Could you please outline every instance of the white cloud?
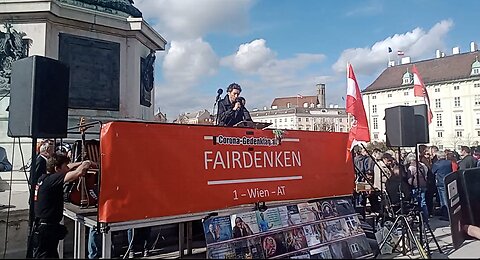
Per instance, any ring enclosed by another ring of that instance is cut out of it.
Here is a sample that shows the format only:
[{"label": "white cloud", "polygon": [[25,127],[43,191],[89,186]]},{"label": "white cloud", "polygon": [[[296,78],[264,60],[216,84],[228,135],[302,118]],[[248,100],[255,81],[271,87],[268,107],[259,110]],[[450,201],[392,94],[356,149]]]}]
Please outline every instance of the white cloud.
[{"label": "white cloud", "polygon": [[243,73],[256,73],[263,66],[268,62],[274,59],[276,55],[271,49],[266,46],[266,41],[263,39],[258,39],[249,43],[241,44],[238,49],[236,53],[223,59],[222,64],[229,66],[231,66],[236,70]]},{"label": "white cloud", "polygon": [[247,78],[239,82],[243,87],[242,95],[248,98],[246,106],[251,108],[256,107],[270,106],[270,103],[274,97],[287,96],[294,96],[298,93],[305,95],[316,95],[315,88],[316,83],[326,83],[330,81],[332,77],[324,76],[319,76],[320,72],[319,64],[325,59],[325,55],[321,54],[301,53],[296,54],[293,58],[279,59],[276,53],[268,47],[265,39],[257,39],[247,43],[241,44],[235,53],[222,59],[221,64],[232,69],[236,72],[243,74]]},{"label": "white cloud", "polygon": [[221,64],[225,66],[231,67],[234,71],[250,75],[259,75],[263,82],[267,82],[278,87],[291,86],[293,82],[302,81],[298,78],[298,74],[304,69],[314,64],[322,62],[326,56],[322,54],[314,54],[304,53],[296,54],[295,57],[287,59],[278,59],[276,53],[267,47],[265,39],[256,39],[251,42],[240,45],[236,53],[222,59]]},{"label": "white cloud", "polygon": [[194,40],[172,41],[163,61],[163,66],[164,78],[168,81],[186,83],[190,84],[198,81],[198,79],[204,76],[210,76],[215,74],[217,70],[219,62],[218,58],[209,44],[199,38]]},{"label": "white cloud", "polygon": [[156,86],[156,105],[162,108],[169,116],[169,120],[173,120],[176,115],[186,107],[191,108],[206,108],[204,100],[195,88],[199,85],[206,76],[211,76],[216,74],[219,66],[219,59],[214,52],[208,43],[199,38],[194,40],[172,41],[170,47],[163,58],[162,68],[164,80]]},{"label": "white cloud", "polygon": [[440,49],[444,48],[444,40],[447,34],[453,26],[453,20],[444,20],[434,25],[428,32],[418,27],[409,32],[402,34],[397,34],[382,41],[376,42],[372,47],[347,49],[343,51],[340,57],[332,66],[334,71],[343,73],[346,69],[346,63],[349,62],[353,65],[356,73],[370,75],[376,72],[381,68],[387,67],[388,59],[388,47],[391,47],[393,51],[391,55],[392,59],[396,59],[396,51],[400,50],[404,51],[406,56],[410,56],[413,60],[424,57],[427,55],[433,55],[436,49]]},{"label": "white cloud", "polygon": [[158,30],[161,34],[166,36],[168,42],[171,39],[177,40],[182,39],[189,39],[203,37],[208,33],[218,31],[237,32],[241,32],[245,31],[248,25],[248,12],[253,3],[253,0],[237,0],[233,1],[217,0],[136,0],[135,4],[143,13],[144,18],[150,21]]}]

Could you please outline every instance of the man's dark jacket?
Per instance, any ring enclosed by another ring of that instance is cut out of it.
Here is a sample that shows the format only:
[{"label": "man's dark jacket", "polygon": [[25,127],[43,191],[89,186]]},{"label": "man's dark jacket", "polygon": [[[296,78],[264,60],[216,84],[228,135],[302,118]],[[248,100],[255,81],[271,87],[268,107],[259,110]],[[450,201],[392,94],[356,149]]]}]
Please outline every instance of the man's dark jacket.
[{"label": "man's dark jacket", "polygon": [[463,170],[476,167],[477,161],[472,155],[466,155],[459,163],[459,169],[462,170]]},{"label": "man's dark jacket", "polygon": [[218,102],[218,125],[221,126],[233,126],[238,123],[244,120],[251,120],[249,112],[243,106],[242,108],[237,110],[233,110],[233,106],[230,100],[228,95],[226,95],[223,99]]}]

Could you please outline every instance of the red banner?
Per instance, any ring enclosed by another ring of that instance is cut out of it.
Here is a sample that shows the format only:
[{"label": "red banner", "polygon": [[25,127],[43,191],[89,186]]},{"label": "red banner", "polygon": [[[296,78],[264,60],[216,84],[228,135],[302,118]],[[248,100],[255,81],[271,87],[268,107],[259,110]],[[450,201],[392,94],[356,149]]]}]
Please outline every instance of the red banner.
[{"label": "red banner", "polygon": [[354,177],[352,161],[345,162],[345,152],[348,134],[289,130],[284,132],[281,139],[276,138],[272,130],[260,130],[240,128],[228,128],[209,126],[140,123],[136,122],[112,122],[103,126],[100,139],[102,159],[99,210],[99,221],[104,222],[117,222],[212,211],[240,205],[261,202],[330,197],[351,194],[354,187]]}]

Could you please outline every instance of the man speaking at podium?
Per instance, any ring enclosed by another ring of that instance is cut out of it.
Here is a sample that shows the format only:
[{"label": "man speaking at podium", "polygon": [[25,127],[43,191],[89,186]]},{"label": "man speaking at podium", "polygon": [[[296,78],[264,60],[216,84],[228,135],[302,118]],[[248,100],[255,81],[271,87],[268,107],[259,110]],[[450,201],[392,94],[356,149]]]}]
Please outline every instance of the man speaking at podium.
[{"label": "man speaking at podium", "polygon": [[249,112],[245,107],[245,98],[240,97],[241,89],[240,85],[236,83],[233,83],[228,86],[227,90],[227,94],[218,104],[218,126],[233,126],[240,122],[245,121],[252,121]]}]

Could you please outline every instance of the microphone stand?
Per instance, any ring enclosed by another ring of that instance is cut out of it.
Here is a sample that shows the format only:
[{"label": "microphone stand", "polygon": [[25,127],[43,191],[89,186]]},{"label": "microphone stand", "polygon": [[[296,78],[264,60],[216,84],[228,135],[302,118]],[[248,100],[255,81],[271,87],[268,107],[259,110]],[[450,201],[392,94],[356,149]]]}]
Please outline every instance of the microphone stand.
[{"label": "microphone stand", "polygon": [[218,125],[218,101],[220,100],[220,96],[219,94],[216,98],[216,100],[213,106],[212,113],[215,114],[215,108],[217,105],[217,112],[215,117],[215,121],[214,125]]}]

